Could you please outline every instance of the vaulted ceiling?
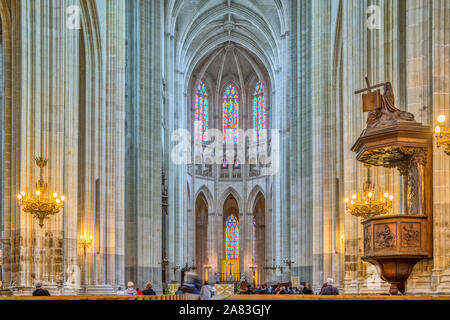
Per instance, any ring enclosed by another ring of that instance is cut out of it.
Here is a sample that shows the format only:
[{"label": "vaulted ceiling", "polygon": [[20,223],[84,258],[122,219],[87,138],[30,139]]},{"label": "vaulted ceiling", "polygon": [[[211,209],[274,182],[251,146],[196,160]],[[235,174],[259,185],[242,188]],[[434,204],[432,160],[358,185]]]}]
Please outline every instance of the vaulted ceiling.
[{"label": "vaulted ceiling", "polygon": [[[286,0],[170,0],[166,8],[166,30],[174,37],[176,46],[176,61],[177,69],[189,78],[196,67],[201,60],[225,48],[227,44],[235,45],[234,52],[239,59],[246,59],[242,54],[253,55],[252,59],[261,63],[267,70],[271,79],[280,66],[280,57],[282,53],[281,39],[287,34],[288,28],[287,14],[288,6]],[[211,68],[219,68],[220,63],[215,63]],[[243,65],[242,72],[246,72],[247,67]],[[232,59],[230,54],[226,59]],[[221,53],[216,59],[220,59]]]},{"label": "vaulted ceiling", "polygon": [[213,96],[220,97],[225,86],[232,82],[237,86],[239,91],[241,91],[244,97],[249,86],[254,86],[257,80],[262,80],[264,88],[269,88],[268,74],[264,66],[256,56],[241,46],[234,43],[226,43],[211,51],[211,53],[205,55],[199,62],[193,71],[193,87],[196,87],[201,79],[206,79],[208,85],[210,89],[214,90]]}]

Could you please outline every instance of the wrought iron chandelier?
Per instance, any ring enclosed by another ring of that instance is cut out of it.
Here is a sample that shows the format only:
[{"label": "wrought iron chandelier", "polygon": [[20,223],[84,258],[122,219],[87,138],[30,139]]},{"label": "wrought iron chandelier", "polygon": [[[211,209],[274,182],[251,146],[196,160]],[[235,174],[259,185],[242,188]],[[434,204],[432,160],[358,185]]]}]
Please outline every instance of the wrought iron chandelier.
[{"label": "wrought iron chandelier", "polygon": [[367,219],[375,216],[387,214],[391,210],[392,206],[393,196],[387,192],[382,193],[377,193],[373,185],[370,180],[370,175],[365,183],[364,182],[363,190],[357,193],[353,194],[350,198],[346,197],[345,200],[346,208],[350,214]]},{"label": "wrought iron chandelier", "polygon": [[441,127],[446,118],[444,115],[439,115],[437,119],[438,124],[435,128],[437,146],[438,148],[442,145],[445,146],[444,152],[448,155],[450,156],[450,128]]}]

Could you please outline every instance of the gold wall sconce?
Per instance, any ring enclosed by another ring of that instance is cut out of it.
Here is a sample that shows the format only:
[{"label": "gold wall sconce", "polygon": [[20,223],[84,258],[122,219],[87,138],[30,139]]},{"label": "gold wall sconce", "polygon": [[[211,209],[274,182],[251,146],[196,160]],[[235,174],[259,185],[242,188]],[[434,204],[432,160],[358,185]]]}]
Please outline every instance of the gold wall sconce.
[{"label": "gold wall sconce", "polygon": [[442,125],[446,119],[445,115],[439,115],[437,119],[438,124],[435,128],[436,138],[436,143],[438,148],[441,146],[445,146],[444,152],[448,155],[450,156],[450,128],[446,128],[442,126]]},{"label": "gold wall sconce", "polygon": [[93,237],[91,236],[87,237],[82,235],[80,235],[80,239],[79,241],[81,245],[83,248],[84,256],[86,256],[86,249],[91,245],[93,241]]}]

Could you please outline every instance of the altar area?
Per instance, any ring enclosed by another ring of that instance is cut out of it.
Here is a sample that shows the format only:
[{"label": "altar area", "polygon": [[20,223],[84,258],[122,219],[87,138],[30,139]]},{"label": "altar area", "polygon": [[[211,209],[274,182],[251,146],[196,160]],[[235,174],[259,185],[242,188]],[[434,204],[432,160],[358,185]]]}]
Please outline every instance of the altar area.
[{"label": "altar area", "polygon": [[221,263],[221,277],[220,277],[222,282],[238,282],[241,280],[240,273],[240,260],[222,260]]}]

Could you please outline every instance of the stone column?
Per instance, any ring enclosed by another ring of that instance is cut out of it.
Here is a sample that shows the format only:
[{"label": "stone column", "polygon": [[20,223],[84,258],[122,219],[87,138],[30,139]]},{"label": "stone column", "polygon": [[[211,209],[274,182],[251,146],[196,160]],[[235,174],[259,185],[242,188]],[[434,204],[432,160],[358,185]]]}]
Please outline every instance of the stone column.
[{"label": "stone column", "polygon": [[[127,121],[128,125],[126,181],[127,187],[126,195],[127,211],[125,228],[127,248],[126,252],[125,273],[126,281],[132,280],[139,286],[143,286],[146,281],[151,281],[158,292],[161,290],[162,229],[161,210],[161,170],[162,166],[161,131],[161,110],[163,85],[162,81],[164,46],[163,26],[164,10],[164,1],[138,1],[128,2],[128,33],[129,49],[127,58],[129,86],[127,106]],[[172,195],[169,188],[169,200]],[[171,209],[171,202],[169,202],[169,213]]]},{"label": "stone column", "polygon": [[[446,1],[439,0],[424,4],[428,6],[428,28],[422,30],[424,39],[430,39],[429,33],[425,34],[426,30],[430,31],[433,41],[428,48],[427,58],[423,57],[417,57],[418,71],[421,75],[418,79],[418,91],[430,92],[427,105],[431,105],[433,111],[428,113],[430,119],[428,123],[432,126],[436,124],[436,119],[439,114],[446,114],[446,127],[449,127],[450,111],[450,75],[448,71],[450,67],[450,40],[449,36],[450,24],[449,20],[450,14],[450,4]],[[433,219],[434,253],[431,290],[436,290],[436,294],[448,294],[450,290],[450,241],[448,237],[448,227],[450,220],[448,209],[450,202],[450,162],[448,156],[443,151],[443,147],[434,150],[433,174]],[[431,80],[429,77],[428,89],[423,86],[426,82],[427,70],[432,70]],[[418,92],[414,97],[421,98]],[[417,10],[421,10],[419,5]]]},{"label": "stone column", "polygon": [[290,128],[290,183],[291,233],[291,252],[292,260],[296,262],[293,272],[293,276],[299,276],[301,280],[312,282],[312,246],[313,242],[311,230],[312,226],[312,154],[311,123],[312,119],[311,108],[311,67],[310,63],[311,55],[311,1],[291,1],[291,48],[292,64],[291,95],[292,106],[290,110],[291,115]]}]

